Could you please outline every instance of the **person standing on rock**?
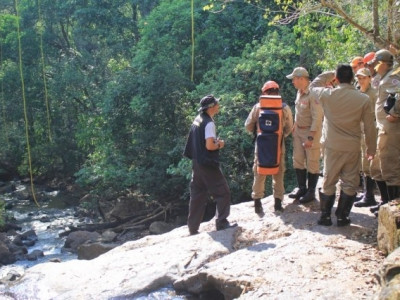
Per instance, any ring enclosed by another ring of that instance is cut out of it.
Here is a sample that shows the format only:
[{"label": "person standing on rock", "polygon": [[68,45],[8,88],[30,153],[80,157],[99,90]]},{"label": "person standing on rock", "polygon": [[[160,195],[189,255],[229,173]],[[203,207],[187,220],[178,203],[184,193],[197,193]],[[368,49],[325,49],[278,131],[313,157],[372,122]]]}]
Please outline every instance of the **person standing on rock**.
[{"label": "person standing on rock", "polygon": [[321,146],[320,142],[322,127],[323,113],[322,108],[317,99],[315,94],[310,88],[309,72],[302,67],[296,67],[292,73],[285,77],[292,80],[294,87],[298,90],[295,102],[295,120],[293,128],[293,165],[295,170],[298,187],[288,197],[296,199],[303,204],[315,200],[315,191],[319,176],[320,170],[320,152]]},{"label": "person standing on rock", "polygon": [[192,160],[192,178],[190,184],[190,198],[188,220],[189,233],[193,235],[198,233],[199,226],[203,219],[204,214],[209,196],[212,196],[216,203],[216,230],[222,230],[237,226],[237,224],[230,224],[227,218],[230,213],[230,205],[231,195],[229,187],[225,178],[220,168],[219,155],[219,150],[225,146],[225,141],[217,138],[215,125],[213,117],[219,112],[219,100],[212,95],[207,95],[201,99],[200,103],[199,114],[192,123],[183,155]]},{"label": "person standing on rock", "polygon": [[359,169],[361,150],[361,135],[362,135],[360,123],[364,122],[364,130],[367,156],[369,160],[373,159],[376,149],[376,130],[373,116],[371,113],[371,106],[369,97],[356,89],[352,83],[354,77],[352,69],[350,65],[341,64],[337,68],[335,73],[336,79],[339,84],[336,88],[314,88],[324,112],[324,131],[325,136],[324,147],[324,155],[323,186],[319,193],[320,200],[321,216],[317,224],[327,226],[332,225],[331,216],[331,210],[335,202],[336,190],[336,185],[340,179],[340,186],[341,190],[336,212],[338,226],[345,226],[350,224],[349,215],[354,202],[359,183]]},{"label": "person standing on rock", "polygon": [[376,214],[380,206],[400,196],[400,119],[390,114],[390,111],[387,107],[385,110],[385,105],[391,90],[396,90],[400,84],[400,75],[397,70],[394,70],[394,56],[389,50],[381,49],[375,53],[375,56],[372,62],[377,64],[375,68],[377,72],[380,76],[380,80],[378,88],[378,96],[375,108],[376,120],[378,131],[378,162],[377,167],[371,170],[371,174],[373,178],[378,184],[381,194],[382,199],[381,203],[376,206],[370,208],[370,211]]},{"label": "person standing on rock", "polygon": [[[282,145],[281,157],[278,172],[276,175],[272,175],[272,181],[274,201],[274,207],[275,211],[282,211],[282,199],[283,201],[285,191],[284,186],[285,160],[285,144],[283,140]],[[264,196],[266,175],[259,175],[257,169],[258,162],[257,147],[257,143],[255,143],[255,149],[253,169],[254,178],[252,188],[252,192],[251,196],[254,201],[255,213],[262,213],[262,207],[261,200]],[[245,122],[245,128],[250,133],[260,132],[259,127],[260,105],[259,102],[254,105]],[[285,103],[282,109],[282,114],[281,125],[283,129],[283,137],[285,138],[290,134],[293,127],[293,119],[290,107]],[[279,85],[274,81],[267,81],[261,89],[262,95],[279,95]]]}]

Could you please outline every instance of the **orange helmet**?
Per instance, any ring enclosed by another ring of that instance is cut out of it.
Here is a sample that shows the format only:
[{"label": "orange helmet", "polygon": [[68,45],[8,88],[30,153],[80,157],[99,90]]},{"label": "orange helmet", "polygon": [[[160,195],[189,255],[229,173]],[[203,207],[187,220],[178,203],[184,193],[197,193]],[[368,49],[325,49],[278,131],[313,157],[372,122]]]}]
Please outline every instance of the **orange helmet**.
[{"label": "orange helmet", "polygon": [[264,92],[270,89],[279,89],[279,85],[274,81],[267,81],[263,86],[261,90],[263,92]]},{"label": "orange helmet", "polygon": [[361,64],[364,64],[363,60],[364,58],[360,56],[358,56],[354,58],[353,59],[350,64],[353,68]]},{"label": "orange helmet", "polygon": [[364,64],[366,64],[374,59],[375,55],[375,52],[370,52],[366,54],[363,59]]}]

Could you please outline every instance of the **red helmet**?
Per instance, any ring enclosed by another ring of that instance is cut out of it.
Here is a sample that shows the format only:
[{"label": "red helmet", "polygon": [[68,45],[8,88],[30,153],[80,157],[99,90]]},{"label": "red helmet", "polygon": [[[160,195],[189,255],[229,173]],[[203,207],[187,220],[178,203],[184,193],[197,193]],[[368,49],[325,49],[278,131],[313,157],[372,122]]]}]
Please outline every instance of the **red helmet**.
[{"label": "red helmet", "polygon": [[375,55],[375,52],[370,52],[366,54],[363,59],[364,64],[366,64],[374,59]]},{"label": "red helmet", "polygon": [[267,81],[263,86],[261,90],[263,92],[264,92],[270,89],[279,89],[279,85],[274,81]]}]

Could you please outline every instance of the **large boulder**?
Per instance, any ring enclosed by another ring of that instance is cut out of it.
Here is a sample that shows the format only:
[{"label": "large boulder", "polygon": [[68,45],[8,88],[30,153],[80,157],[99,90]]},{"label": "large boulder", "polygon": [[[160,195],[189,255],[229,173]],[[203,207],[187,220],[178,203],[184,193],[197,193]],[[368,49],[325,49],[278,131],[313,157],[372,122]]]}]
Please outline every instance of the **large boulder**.
[{"label": "large boulder", "polygon": [[73,253],[77,253],[78,247],[83,244],[89,242],[96,242],[101,238],[100,234],[96,232],[80,231],[76,231],[71,233],[70,233],[67,238],[64,245],[64,249]]},{"label": "large boulder", "polygon": [[393,251],[400,246],[400,205],[400,200],[394,200],[386,204],[381,206],[379,210],[378,221],[378,232],[377,236],[378,244],[378,248],[386,255],[390,254]]}]

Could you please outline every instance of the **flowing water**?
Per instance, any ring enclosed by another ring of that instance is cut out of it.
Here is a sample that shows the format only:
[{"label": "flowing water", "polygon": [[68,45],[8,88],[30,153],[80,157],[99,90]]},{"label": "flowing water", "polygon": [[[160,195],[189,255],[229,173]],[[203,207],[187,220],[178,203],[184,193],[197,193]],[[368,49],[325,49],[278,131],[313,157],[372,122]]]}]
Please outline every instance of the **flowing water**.
[{"label": "flowing water", "polygon": [[[20,200],[13,196],[16,193],[0,195],[0,199],[5,200],[6,204],[11,204],[12,209],[7,211],[7,213],[13,215],[16,220],[16,224],[22,228],[18,233],[23,233],[29,230],[34,230],[37,236],[37,240],[35,244],[28,248],[28,254],[35,250],[39,250],[43,252],[44,256],[35,261],[23,260],[19,260],[12,264],[4,266],[0,268],[0,279],[5,277],[9,274],[23,274],[26,269],[38,264],[46,262],[56,259],[62,261],[67,261],[73,259],[77,259],[77,255],[63,250],[63,246],[65,242],[65,237],[60,237],[59,234],[67,230],[69,226],[76,226],[80,224],[94,223],[90,218],[79,218],[75,216],[75,209],[70,207],[66,207],[65,204],[57,200],[57,191],[45,193],[47,200],[39,203],[40,207],[37,207],[36,204],[29,200]],[[136,296],[131,299],[140,300],[193,300],[198,298],[187,295],[177,295],[172,286],[167,286],[155,291]],[[26,189],[26,186],[17,183],[16,188],[17,192]]]}]

